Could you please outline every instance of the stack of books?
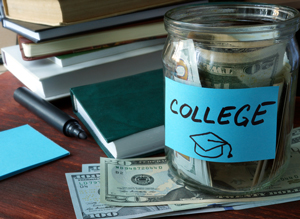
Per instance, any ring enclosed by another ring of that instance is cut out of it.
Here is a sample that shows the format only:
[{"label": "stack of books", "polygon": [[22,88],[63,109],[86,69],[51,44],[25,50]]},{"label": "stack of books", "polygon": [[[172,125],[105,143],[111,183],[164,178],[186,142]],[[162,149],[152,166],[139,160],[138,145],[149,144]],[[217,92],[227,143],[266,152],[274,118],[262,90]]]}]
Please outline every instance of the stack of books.
[{"label": "stack of books", "polygon": [[69,88],[123,77],[162,68],[161,54],[167,34],[164,27],[163,18],[166,11],[182,5],[190,4],[192,0],[163,0],[147,1],[139,0],[129,1],[113,0],[109,1],[51,0],[34,1],[30,0],[3,0],[4,17],[2,21],[2,26],[18,34],[18,45],[1,49],[4,66],[26,86],[46,100],[52,100],[70,95]]},{"label": "stack of books", "polygon": [[71,95],[74,111],[106,154],[110,157],[119,158],[124,158],[155,153],[164,148],[163,77],[161,56],[167,35],[163,21],[164,14],[169,10],[176,7],[194,3],[190,0],[154,0],[150,1],[138,0],[115,0],[105,1],[85,0],[41,0],[37,1],[29,0],[3,0],[4,16],[2,26],[18,34],[18,45],[1,49],[4,66],[28,88],[46,100],[53,100]]}]

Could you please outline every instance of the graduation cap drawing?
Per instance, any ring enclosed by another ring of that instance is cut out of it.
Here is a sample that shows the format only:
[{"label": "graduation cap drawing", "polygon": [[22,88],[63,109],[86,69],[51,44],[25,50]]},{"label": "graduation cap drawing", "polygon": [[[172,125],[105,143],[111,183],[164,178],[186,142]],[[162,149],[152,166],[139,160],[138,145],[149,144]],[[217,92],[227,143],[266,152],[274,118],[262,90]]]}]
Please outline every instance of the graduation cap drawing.
[{"label": "graduation cap drawing", "polygon": [[217,158],[223,155],[223,148],[224,146],[228,146],[230,150],[227,157],[230,158],[233,156],[231,152],[232,152],[232,148],[230,144],[228,142],[221,138],[217,135],[211,132],[207,132],[207,133],[198,134],[194,135],[190,135],[190,137],[195,143],[195,147],[194,149],[196,154],[203,157],[210,158]]}]

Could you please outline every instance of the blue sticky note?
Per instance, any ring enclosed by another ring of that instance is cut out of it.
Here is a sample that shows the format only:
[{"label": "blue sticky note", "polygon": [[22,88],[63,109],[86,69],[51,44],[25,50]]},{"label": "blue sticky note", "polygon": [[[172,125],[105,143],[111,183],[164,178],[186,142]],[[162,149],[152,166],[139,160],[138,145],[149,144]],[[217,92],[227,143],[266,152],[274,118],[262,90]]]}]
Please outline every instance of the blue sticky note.
[{"label": "blue sticky note", "polygon": [[169,147],[185,155],[195,158],[208,161],[229,163],[234,162],[242,162],[271,159],[275,159],[277,118],[278,86],[238,89],[218,89],[197,87],[180,83],[166,77],[165,115],[165,144]]},{"label": "blue sticky note", "polygon": [[20,173],[38,166],[63,157],[69,155],[69,152],[52,141],[28,125],[24,125],[12,129],[0,132],[0,139],[1,143],[0,148],[0,180],[1,180],[14,175]]}]

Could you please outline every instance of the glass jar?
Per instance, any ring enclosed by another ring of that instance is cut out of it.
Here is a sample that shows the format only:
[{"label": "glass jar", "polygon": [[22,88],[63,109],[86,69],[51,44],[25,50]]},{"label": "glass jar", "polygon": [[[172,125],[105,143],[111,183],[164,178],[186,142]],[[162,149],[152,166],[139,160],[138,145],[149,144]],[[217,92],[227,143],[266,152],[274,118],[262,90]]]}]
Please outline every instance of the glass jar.
[{"label": "glass jar", "polygon": [[295,9],[283,6],[255,3],[208,3],[181,7],[170,10],[165,15],[165,26],[168,33],[168,37],[163,52],[163,62],[165,78],[165,126],[166,142],[165,151],[172,176],[176,181],[181,180],[184,184],[205,191],[221,194],[247,194],[257,192],[269,186],[278,179],[285,170],[289,160],[298,72],[299,54],[295,34],[299,27],[299,12]]}]

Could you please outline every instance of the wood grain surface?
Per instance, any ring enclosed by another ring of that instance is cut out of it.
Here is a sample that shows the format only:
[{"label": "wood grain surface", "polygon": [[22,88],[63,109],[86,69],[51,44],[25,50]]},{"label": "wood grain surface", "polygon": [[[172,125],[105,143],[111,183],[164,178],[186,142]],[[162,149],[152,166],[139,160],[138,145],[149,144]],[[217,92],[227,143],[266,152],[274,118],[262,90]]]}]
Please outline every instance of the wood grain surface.
[{"label": "wood grain surface", "polygon": [[[9,129],[26,124],[28,124],[59,145],[71,152],[71,155],[14,176],[6,179],[0,182],[0,219],[19,219],[23,218],[38,219],[76,219],[68,188],[65,176],[65,173],[81,171],[81,165],[87,163],[98,163],[101,156],[107,157],[89,134],[87,140],[81,140],[65,136],[14,101],[13,96],[13,92],[19,87],[24,85],[17,80],[11,73],[5,72],[0,77],[0,131]],[[288,203],[236,211],[228,211],[202,214],[171,217],[175,219],[180,218],[188,219],[187,218],[225,219],[272,218],[300,218],[300,201]],[[72,111],[70,98],[65,98],[51,102],[53,104],[72,116],[76,118]],[[300,126],[300,97],[297,97],[295,116],[295,127]]]}]

